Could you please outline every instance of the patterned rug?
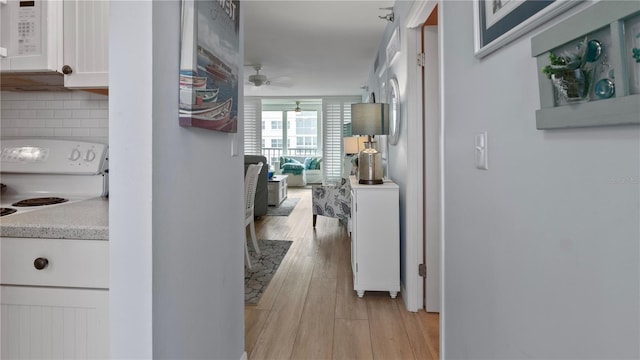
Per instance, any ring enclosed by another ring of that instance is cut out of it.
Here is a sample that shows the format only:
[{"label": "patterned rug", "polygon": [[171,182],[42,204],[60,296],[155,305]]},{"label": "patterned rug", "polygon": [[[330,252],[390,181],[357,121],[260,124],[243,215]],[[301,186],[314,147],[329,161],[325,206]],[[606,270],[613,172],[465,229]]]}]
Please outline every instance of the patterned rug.
[{"label": "patterned rug", "polygon": [[261,296],[272,278],[276,272],[282,260],[291,246],[292,241],[274,240],[258,240],[258,245],[261,251],[260,257],[254,251],[252,242],[248,238],[249,252],[251,260],[252,270],[245,266],[245,304],[257,304]]},{"label": "patterned rug", "polygon": [[298,202],[299,202],[300,198],[291,198],[289,197],[281,203],[279,207],[272,206],[268,206],[267,212],[266,216],[289,216],[294,209]]}]

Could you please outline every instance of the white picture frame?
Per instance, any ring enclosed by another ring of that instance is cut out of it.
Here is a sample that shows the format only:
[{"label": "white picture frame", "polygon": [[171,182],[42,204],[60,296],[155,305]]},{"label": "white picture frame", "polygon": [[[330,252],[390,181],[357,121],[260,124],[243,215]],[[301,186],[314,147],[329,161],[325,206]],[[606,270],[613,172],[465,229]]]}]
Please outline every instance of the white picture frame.
[{"label": "white picture frame", "polygon": [[494,52],[527,33],[547,21],[581,2],[583,0],[474,0],[474,33],[475,57],[482,58]]}]

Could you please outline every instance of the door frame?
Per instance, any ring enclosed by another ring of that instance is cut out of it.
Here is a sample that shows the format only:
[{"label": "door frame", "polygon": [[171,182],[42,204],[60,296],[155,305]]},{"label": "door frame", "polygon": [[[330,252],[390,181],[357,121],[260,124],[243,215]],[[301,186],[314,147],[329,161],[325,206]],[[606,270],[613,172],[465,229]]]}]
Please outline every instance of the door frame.
[{"label": "door frame", "polygon": [[411,201],[412,209],[408,206],[407,216],[406,253],[406,268],[405,289],[401,289],[405,295],[405,306],[410,311],[417,311],[425,308],[424,285],[424,279],[418,274],[418,266],[425,263],[425,238],[424,223],[425,219],[424,188],[424,182],[423,115],[422,67],[417,65],[417,58],[422,49],[422,25],[427,19],[438,3],[438,0],[428,0],[414,3],[406,19],[407,79],[411,79],[407,85],[407,114],[406,119],[418,119],[422,121],[407,121],[410,147],[408,154],[408,186],[407,193],[415,196],[415,201]]}]

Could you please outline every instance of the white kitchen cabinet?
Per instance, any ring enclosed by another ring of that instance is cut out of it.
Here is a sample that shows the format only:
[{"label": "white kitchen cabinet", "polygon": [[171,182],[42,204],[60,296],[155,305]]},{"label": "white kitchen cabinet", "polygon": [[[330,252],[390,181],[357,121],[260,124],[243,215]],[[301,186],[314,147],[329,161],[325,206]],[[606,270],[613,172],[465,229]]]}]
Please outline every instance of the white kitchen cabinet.
[{"label": "white kitchen cabinet", "polygon": [[108,321],[108,292],[104,290],[11,286],[1,286],[2,298],[0,318],[2,338],[1,359],[108,359],[109,334]]},{"label": "white kitchen cabinet", "polygon": [[108,279],[109,249],[108,241],[100,240],[45,239],[35,238],[0,238],[0,321],[1,325],[0,358],[9,359],[59,358],[64,359],[88,359],[109,358]]},{"label": "white kitchen cabinet", "polygon": [[64,59],[60,71],[64,74],[64,81],[65,87],[74,88],[108,88],[108,1],[64,0]]},{"label": "white kitchen cabinet", "polygon": [[352,196],[351,241],[351,256],[353,275],[354,289],[359,297],[363,297],[366,291],[389,291],[391,297],[395,299],[400,289],[400,250],[399,227],[399,186],[392,182],[385,182],[379,185],[360,185],[355,178],[351,176]]}]

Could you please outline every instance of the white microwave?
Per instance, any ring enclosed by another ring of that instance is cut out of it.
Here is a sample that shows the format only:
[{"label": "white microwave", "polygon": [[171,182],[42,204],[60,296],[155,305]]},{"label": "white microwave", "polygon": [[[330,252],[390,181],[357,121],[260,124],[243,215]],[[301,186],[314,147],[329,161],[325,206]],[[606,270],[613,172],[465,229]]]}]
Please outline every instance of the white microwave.
[{"label": "white microwave", "polygon": [[0,71],[5,72],[29,72],[58,71],[59,66],[63,61],[63,1],[51,0],[0,0]]}]

